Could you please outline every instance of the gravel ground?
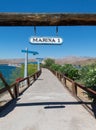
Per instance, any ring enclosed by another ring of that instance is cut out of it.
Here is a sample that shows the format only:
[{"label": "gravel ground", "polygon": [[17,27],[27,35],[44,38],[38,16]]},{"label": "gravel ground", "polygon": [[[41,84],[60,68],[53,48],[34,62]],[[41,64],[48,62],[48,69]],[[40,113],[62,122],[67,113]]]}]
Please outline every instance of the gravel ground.
[{"label": "gravel ground", "polygon": [[43,69],[41,75],[35,83],[25,91],[22,95],[18,97],[17,101],[15,101],[8,106],[0,115],[0,130],[95,130],[96,128],[96,119],[92,116],[84,109],[80,103],[76,101],[76,100],[66,89],[49,70],[45,69]]}]

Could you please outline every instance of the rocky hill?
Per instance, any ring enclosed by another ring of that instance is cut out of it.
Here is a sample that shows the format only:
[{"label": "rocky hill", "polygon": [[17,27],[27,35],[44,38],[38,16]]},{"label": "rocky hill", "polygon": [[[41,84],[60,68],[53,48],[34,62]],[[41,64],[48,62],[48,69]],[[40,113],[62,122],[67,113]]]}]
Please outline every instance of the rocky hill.
[{"label": "rocky hill", "polygon": [[[69,56],[67,57],[55,59],[55,61],[56,63],[61,65],[64,64],[69,64],[80,65],[84,65],[89,64],[96,63],[96,58],[88,57],[79,57],[73,56]],[[24,59],[20,58],[22,59],[0,59],[0,64],[15,64],[24,63]],[[32,59],[28,59],[28,62],[33,62],[36,60]]]},{"label": "rocky hill", "polygon": [[80,65],[84,65],[89,64],[96,63],[96,58],[86,57],[80,57],[72,56],[68,56],[70,57],[65,57],[61,59],[55,59],[55,61],[56,63],[61,65],[64,64],[69,64]]},{"label": "rocky hill", "polygon": [[[24,60],[26,59],[21,59],[23,58],[19,59],[0,59],[0,64],[15,64],[24,63]],[[34,61],[34,59],[30,59],[27,61],[32,62]]]}]

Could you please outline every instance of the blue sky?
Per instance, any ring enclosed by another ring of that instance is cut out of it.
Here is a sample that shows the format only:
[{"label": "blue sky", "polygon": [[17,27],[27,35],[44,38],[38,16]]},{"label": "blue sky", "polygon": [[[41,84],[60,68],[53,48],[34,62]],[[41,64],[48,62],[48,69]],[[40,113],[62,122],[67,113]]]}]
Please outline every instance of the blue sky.
[{"label": "blue sky", "polygon": [[[24,58],[24,54],[20,52],[22,51],[21,50],[26,48],[26,47],[30,50],[39,52],[39,55],[35,57],[44,57],[61,58],[68,56],[85,56],[96,57],[96,26],[64,26],[58,27],[59,30],[58,35],[63,38],[64,41],[62,45],[31,45],[29,42],[29,38],[34,35],[34,31],[33,27],[5,27],[1,26],[0,29],[0,59],[19,58]],[[47,0],[0,0],[0,12],[11,12],[30,13],[96,13],[96,0]],[[56,36],[56,27],[50,27],[44,26],[46,27],[36,27],[36,36]],[[33,58],[34,56],[31,54],[29,54],[29,58]]]}]

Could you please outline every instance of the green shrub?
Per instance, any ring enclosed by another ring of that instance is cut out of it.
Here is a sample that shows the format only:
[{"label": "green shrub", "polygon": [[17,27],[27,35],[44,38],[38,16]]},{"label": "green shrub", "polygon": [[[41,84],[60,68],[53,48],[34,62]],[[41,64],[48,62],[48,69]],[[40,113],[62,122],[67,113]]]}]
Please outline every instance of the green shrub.
[{"label": "green shrub", "polygon": [[30,75],[34,74],[37,70],[37,65],[35,64],[28,64],[28,75]]},{"label": "green shrub", "polygon": [[60,68],[60,72],[67,76],[68,77],[74,80],[75,80],[79,79],[80,75],[79,77],[79,70],[72,65],[70,64],[66,64]]},{"label": "green shrub", "polygon": [[50,67],[50,69],[56,71],[60,72],[61,65],[56,64],[52,64]]},{"label": "green shrub", "polygon": [[52,64],[55,64],[55,60],[50,58],[49,58],[45,60],[45,67],[50,68]]},{"label": "green shrub", "polygon": [[[23,78],[24,76],[24,64],[22,64],[20,68],[16,68],[13,72],[12,70],[12,73],[10,77],[10,83],[12,83],[18,78]],[[28,64],[28,75],[31,75],[37,71],[37,65],[33,64]]]},{"label": "green shrub", "polygon": [[[94,64],[90,65],[87,65],[81,68],[80,73],[81,80],[85,87],[89,88],[95,91],[96,91],[96,65]],[[88,96],[92,98],[95,98],[89,93],[88,92]]]}]

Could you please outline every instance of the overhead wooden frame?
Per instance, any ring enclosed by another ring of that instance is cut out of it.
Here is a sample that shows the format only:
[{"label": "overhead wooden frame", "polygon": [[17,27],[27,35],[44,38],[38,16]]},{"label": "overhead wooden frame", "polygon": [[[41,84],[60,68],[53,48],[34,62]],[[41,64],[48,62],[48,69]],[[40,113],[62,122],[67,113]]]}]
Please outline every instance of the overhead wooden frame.
[{"label": "overhead wooden frame", "polygon": [[95,26],[96,24],[96,14],[78,14],[72,13],[74,14],[60,13],[0,13],[0,26],[84,26],[82,25],[87,26]]}]

